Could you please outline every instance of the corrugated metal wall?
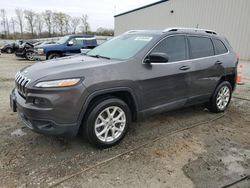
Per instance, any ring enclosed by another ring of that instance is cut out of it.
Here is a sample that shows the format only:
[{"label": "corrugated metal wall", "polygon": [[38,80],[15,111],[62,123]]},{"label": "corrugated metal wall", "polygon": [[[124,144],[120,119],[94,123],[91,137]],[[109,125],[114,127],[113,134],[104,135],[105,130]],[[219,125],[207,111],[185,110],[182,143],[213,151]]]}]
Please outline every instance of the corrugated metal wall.
[{"label": "corrugated metal wall", "polygon": [[[128,30],[139,29],[163,29],[169,27],[195,27],[199,24],[199,28],[205,28],[214,30],[227,37],[233,47],[240,55],[241,59],[250,60],[250,0],[169,0],[169,1],[162,3],[143,9],[116,17],[115,18],[115,35],[118,35]],[[169,13],[172,9],[175,13]]]}]

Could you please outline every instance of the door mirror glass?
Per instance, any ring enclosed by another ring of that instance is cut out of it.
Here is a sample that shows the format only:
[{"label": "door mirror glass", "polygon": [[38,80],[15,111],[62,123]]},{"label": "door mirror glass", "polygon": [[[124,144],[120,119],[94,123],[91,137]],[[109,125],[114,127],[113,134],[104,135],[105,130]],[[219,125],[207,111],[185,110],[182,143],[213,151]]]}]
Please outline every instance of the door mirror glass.
[{"label": "door mirror glass", "polygon": [[148,64],[153,63],[164,63],[168,62],[168,58],[169,59],[167,54],[165,53],[152,53],[145,58],[144,63]]}]

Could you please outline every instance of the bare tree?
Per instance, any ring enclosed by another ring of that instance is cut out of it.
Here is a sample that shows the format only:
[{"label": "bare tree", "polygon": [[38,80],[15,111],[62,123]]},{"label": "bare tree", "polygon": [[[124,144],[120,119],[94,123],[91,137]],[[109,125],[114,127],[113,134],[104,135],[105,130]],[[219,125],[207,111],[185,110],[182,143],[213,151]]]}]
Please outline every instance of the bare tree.
[{"label": "bare tree", "polygon": [[16,38],[15,30],[15,26],[16,22],[13,17],[11,17],[10,22],[10,23],[12,30],[14,38]]},{"label": "bare tree", "polygon": [[5,9],[1,9],[0,11],[1,19],[1,24],[3,27],[3,32],[6,37],[7,35],[7,26],[6,19],[7,21],[6,13]]},{"label": "bare tree", "polygon": [[70,29],[70,26],[71,16],[67,14],[66,13],[64,18],[65,28],[65,33],[68,34]]},{"label": "bare tree", "polygon": [[72,30],[73,34],[75,34],[78,27],[81,21],[81,18],[77,17],[73,17],[71,20],[71,25],[70,23]]},{"label": "bare tree", "polygon": [[52,31],[52,25],[53,27],[52,23],[53,19],[53,14],[51,10],[46,10],[44,11],[46,12],[42,13],[44,21],[48,31],[49,35],[49,37],[53,36],[51,35]]},{"label": "bare tree", "polygon": [[7,36],[9,36],[10,35],[10,31],[9,22],[8,18],[6,16],[6,26]]},{"label": "bare tree", "polygon": [[88,15],[87,14],[83,14],[81,18],[83,31],[84,33],[85,31],[86,35],[90,27],[88,21]]},{"label": "bare tree", "polygon": [[25,10],[24,13],[25,14],[25,18],[27,21],[28,28],[31,33],[32,37],[34,36],[34,31],[36,19],[36,13],[34,11],[30,10]]},{"label": "bare tree", "polygon": [[44,23],[44,21],[41,14],[37,13],[39,14],[36,14],[36,18],[37,28],[39,36],[40,38],[41,36]]},{"label": "bare tree", "polygon": [[57,13],[56,11],[54,14],[54,20],[56,25],[59,29],[60,34],[62,37],[64,29],[65,25],[65,14],[61,12]]},{"label": "bare tree", "polygon": [[23,10],[18,8],[18,9],[15,10],[17,18],[17,22],[20,28],[21,37],[23,37],[23,24],[24,26],[23,22],[24,22]]}]

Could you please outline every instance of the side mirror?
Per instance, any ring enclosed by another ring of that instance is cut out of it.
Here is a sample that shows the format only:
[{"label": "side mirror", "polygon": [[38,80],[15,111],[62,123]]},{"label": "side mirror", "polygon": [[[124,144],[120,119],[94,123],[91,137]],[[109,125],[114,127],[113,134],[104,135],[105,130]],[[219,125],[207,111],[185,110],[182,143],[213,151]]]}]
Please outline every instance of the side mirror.
[{"label": "side mirror", "polygon": [[168,62],[169,57],[168,56],[166,53],[151,53],[151,54],[147,56],[144,60],[145,65],[146,64],[155,63],[164,63]]},{"label": "side mirror", "polygon": [[73,41],[69,41],[67,45],[69,46],[73,46],[74,42],[73,44]]}]

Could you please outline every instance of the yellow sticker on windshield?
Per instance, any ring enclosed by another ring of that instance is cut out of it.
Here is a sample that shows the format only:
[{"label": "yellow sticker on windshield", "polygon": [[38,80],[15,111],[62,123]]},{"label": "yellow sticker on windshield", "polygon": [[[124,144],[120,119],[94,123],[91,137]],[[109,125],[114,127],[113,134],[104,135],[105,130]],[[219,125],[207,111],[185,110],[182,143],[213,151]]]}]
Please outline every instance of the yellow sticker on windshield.
[{"label": "yellow sticker on windshield", "polygon": [[142,36],[138,36],[140,37],[137,37],[133,40],[140,41],[147,41],[148,42],[152,40],[152,37]]}]

